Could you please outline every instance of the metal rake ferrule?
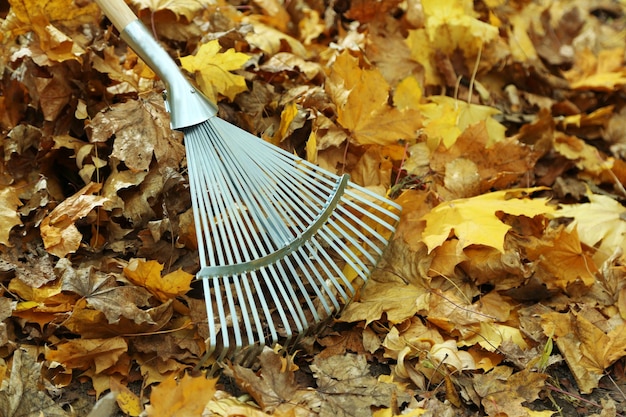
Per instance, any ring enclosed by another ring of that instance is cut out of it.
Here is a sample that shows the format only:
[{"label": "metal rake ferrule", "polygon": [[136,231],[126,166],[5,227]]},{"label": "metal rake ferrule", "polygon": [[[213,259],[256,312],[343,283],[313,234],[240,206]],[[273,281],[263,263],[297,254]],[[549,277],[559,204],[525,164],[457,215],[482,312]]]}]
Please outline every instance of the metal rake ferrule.
[{"label": "metal rake ferrule", "polygon": [[172,59],[140,20],[134,20],[121,31],[120,36],[159,77],[166,84],[166,91],[164,95],[167,110],[171,117],[171,127],[178,130],[201,123],[216,115],[218,110],[216,105],[209,100],[206,96],[192,85]]}]

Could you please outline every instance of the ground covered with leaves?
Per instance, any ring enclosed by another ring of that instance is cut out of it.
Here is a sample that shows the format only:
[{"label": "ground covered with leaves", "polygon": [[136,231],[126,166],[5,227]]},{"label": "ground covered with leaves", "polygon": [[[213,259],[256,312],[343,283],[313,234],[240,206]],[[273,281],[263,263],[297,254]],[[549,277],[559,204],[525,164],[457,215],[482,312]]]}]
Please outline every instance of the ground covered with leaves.
[{"label": "ground covered with leaves", "polygon": [[0,12],[0,129],[3,141],[0,185],[0,415],[5,416],[218,416],[557,416],[626,415],[626,207],[625,2],[621,1],[383,0],[198,0],[129,2],[154,35],[220,109],[220,117],[333,172],[350,174],[353,181],[392,198],[404,207],[397,234],[372,278],[343,313],[303,341],[295,353],[266,348],[253,368],[226,363],[219,378],[207,378],[197,367],[206,351],[207,318],[201,288],[192,280],[198,264],[182,134],[171,131],[161,95],[164,86],[127,46],[90,0],[10,0]]}]

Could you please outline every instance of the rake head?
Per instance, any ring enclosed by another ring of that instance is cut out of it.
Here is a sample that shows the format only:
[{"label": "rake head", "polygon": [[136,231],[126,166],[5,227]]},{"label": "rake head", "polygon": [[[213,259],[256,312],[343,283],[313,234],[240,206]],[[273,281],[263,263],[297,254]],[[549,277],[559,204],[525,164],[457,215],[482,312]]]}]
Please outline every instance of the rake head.
[{"label": "rake head", "polygon": [[[217,107],[192,86],[173,61],[123,1],[97,0],[109,17],[115,17],[122,37],[167,85],[166,104],[171,114],[171,127],[184,133],[190,184],[201,269],[196,277],[203,280],[209,326],[208,353],[217,364],[226,358],[245,363],[251,363],[263,347],[280,342],[285,346],[290,346],[337,312],[351,299],[377,263],[399,220],[400,206],[350,182],[347,176],[337,176],[274,146],[216,117]],[[127,19],[118,19],[121,10]]]},{"label": "rake head", "polygon": [[347,176],[337,176],[274,146],[218,118],[214,117],[201,124],[184,129],[191,189],[201,267],[197,277],[203,280],[209,324],[209,352],[218,363],[226,358],[249,362],[263,346],[279,342],[287,346],[297,343],[300,338],[340,310],[354,295],[379,260],[399,220],[400,206],[350,182]]}]

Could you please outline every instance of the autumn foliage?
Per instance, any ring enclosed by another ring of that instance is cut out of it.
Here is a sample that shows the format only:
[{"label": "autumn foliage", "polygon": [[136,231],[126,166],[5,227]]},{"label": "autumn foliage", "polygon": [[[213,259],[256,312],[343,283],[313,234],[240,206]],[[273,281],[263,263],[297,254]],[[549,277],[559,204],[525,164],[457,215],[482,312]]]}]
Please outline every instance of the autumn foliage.
[{"label": "autumn foliage", "polygon": [[518,417],[594,415],[610,416],[626,414],[626,211],[625,2],[580,1],[426,0],[234,0],[128,1],[149,29],[205,94],[218,104],[222,118],[331,171],[350,174],[352,180],[403,205],[400,226],[379,267],[354,300],[333,321],[304,338],[294,352],[267,346],[253,367],[227,362],[218,376],[206,377],[207,320],[201,286],[193,280],[198,264],[183,134],[171,130],[162,97],[163,83],[126,45],[90,0],[11,0],[0,9],[0,130],[3,142],[0,170],[0,415],[9,417],[86,415],[175,416],[423,416],[478,415]]}]

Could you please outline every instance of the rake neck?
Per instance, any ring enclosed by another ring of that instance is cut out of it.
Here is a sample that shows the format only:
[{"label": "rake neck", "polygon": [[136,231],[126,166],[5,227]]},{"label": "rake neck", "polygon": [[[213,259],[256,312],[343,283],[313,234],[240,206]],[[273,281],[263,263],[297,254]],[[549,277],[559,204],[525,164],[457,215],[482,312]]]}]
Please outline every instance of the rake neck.
[{"label": "rake neck", "polygon": [[127,24],[121,33],[122,38],[137,54],[163,81],[166,86],[165,98],[166,108],[171,116],[171,127],[178,130],[200,124],[217,114],[217,106],[191,84],[178,67],[174,61],[155,39],[139,19]]}]

